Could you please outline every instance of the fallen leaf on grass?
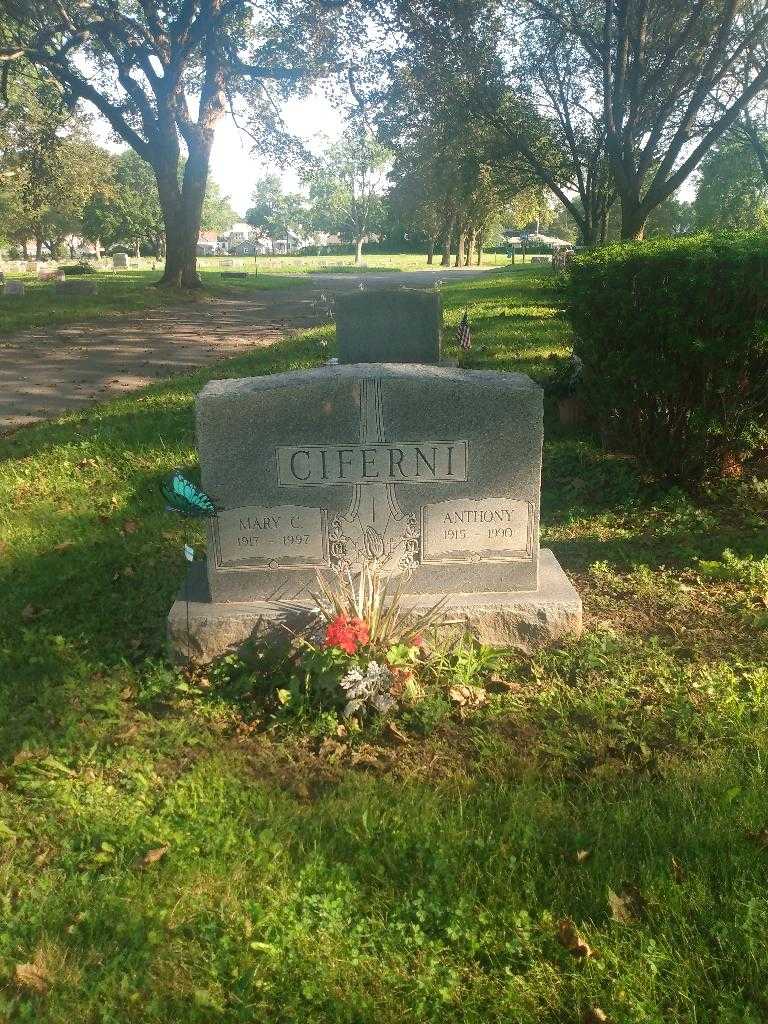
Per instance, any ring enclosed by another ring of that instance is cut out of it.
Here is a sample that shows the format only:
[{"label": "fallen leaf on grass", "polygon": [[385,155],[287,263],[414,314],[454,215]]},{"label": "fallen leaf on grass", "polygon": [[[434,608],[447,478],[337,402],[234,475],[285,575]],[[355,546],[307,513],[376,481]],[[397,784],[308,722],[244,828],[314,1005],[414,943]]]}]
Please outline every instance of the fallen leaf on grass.
[{"label": "fallen leaf on grass", "polygon": [[489,684],[499,688],[504,691],[510,693],[523,691],[523,687],[519,682],[505,678],[499,674],[495,673],[490,676]]},{"label": "fallen leaf on grass", "polygon": [[75,542],[70,540],[64,541],[54,546],[53,551],[58,552],[62,552],[67,550],[75,546]]},{"label": "fallen leaf on grass", "polygon": [[575,852],[574,857],[575,863],[580,864],[586,862],[592,855],[592,850],[580,849]]},{"label": "fallen leaf on grass", "polygon": [[623,887],[619,895],[608,887],[607,898],[613,919],[618,923],[627,924],[635,923],[642,915],[644,908],[644,901],[641,893],[636,887],[627,885]]},{"label": "fallen leaf on grass", "polygon": [[26,622],[30,622],[37,618],[41,610],[32,604],[28,604],[22,609],[21,618]]},{"label": "fallen leaf on grass", "polygon": [[10,548],[7,542],[0,540],[0,558],[4,557],[9,552]]},{"label": "fallen leaf on grass", "polygon": [[598,1007],[591,1007],[586,1013],[583,1019],[583,1024],[608,1024],[608,1017],[602,1009]]},{"label": "fallen leaf on grass", "polygon": [[682,866],[675,856],[673,855],[670,862],[672,875],[675,881],[680,885],[685,879],[685,872]]},{"label": "fallen leaf on grass", "polygon": [[764,828],[764,829],[756,831],[747,832],[747,838],[754,842],[761,847],[768,850],[768,828]]},{"label": "fallen leaf on grass", "polygon": [[165,845],[157,848],[151,849],[140,858],[138,862],[138,866],[143,868],[149,866],[158,862],[165,856],[169,849],[169,845]]},{"label": "fallen leaf on grass", "polygon": [[16,984],[21,988],[31,989],[39,993],[44,994],[49,988],[51,979],[47,971],[43,968],[33,963],[24,963],[15,965],[14,975]]},{"label": "fallen leaf on grass", "polygon": [[408,736],[399,729],[393,722],[387,723],[387,733],[398,742],[402,744],[407,744],[409,740]]},{"label": "fallen leaf on grass", "polygon": [[130,519],[124,521],[121,528],[121,532],[126,535],[129,534],[133,534],[137,532],[139,525],[135,520]]},{"label": "fallen leaf on grass", "polygon": [[449,691],[450,700],[459,706],[479,707],[487,703],[488,697],[487,692],[482,688],[466,685],[452,687]]},{"label": "fallen leaf on grass", "polygon": [[588,958],[596,955],[595,951],[587,944],[579,934],[574,922],[569,918],[559,920],[557,928],[557,937],[560,944],[572,955],[579,958]]},{"label": "fallen leaf on grass", "polygon": [[140,732],[140,727],[138,723],[134,723],[125,730],[119,733],[115,734],[115,739],[127,742],[134,738]]}]

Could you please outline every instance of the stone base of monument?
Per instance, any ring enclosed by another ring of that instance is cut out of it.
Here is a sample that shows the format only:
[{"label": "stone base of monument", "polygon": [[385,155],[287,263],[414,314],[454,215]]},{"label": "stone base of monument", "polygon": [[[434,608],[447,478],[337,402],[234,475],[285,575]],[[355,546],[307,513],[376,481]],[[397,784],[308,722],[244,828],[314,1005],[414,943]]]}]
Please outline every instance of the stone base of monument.
[{"label": "stone base of monument", "polygon": [[[537,590],[502,593],[451,594],[443,610],[446,622],[439,631],[449,637],[469,633],[482,643],[502,647],[512,647],[531,652],[565,637],[578,636],[582,630],[582,601],[551,550],[541,549],[539,559],[539,585]],[[301,630],[311,621],[314,604],[306,601],[211,602],[204,563],[191,565],[187,580],[168,617],[168,639],[173,660],[206,663],[256,637],[286,638]],[[442,595],[414,595],[404,599],[407,606],[416,611],[427,611]]]}]

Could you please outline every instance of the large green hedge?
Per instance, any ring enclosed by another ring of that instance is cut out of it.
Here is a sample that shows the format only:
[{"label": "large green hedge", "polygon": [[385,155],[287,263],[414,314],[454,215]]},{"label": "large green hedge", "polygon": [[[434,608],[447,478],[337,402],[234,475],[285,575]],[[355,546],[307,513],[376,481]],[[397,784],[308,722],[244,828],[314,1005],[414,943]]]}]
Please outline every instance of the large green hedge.
[{"label": "large green hedge", "polygon": [[742,234],[733,237],[704,235],[681,239],[664,239],[605,247],[578,256],[568,268],[567,310],[575,335],[575,351],[583,361],[585,398],[608,438],[638,455],[651,470],[671,480],[700,480],[768,445],[768,235]]}]

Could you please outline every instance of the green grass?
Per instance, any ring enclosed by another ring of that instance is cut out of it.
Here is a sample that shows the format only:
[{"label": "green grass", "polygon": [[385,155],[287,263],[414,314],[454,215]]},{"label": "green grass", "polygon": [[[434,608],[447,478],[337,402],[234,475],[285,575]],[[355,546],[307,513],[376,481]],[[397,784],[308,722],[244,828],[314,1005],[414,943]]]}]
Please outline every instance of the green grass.
[{"label": "green grass", "polygon": [[206,289],[198,293],[154,287],[161,272],[143,269],[114,272],[106,271],[71,279],[95,282],[99,290],[96,296],[79,296],[75,299],[57,297],[54,284],[39,281],[35,275],[7,275],[8,279],[21,280],[26,284],[25,295],[20,297],[0,296],[0,338],[17,330],[133,312],[153,308],[205,302],[217,297],[245,297],[249,292],[295,286],[304,282],[294,276],[282,276],[266,273],[250,273],[247,279],[224,278],[218,273],[204,269],[201,274]]},{"label": "green grass", "polygon": [[[232,257],[234,266],[222,267],[220,258],[202,257],[197,261],[206,290],[198,293],[153,287],[160,276],[160,270],[150,270],[153,261],[142,258],[140,270],[102,271],[78,279],[98,283],[99,293],[95,296],[81,296],[75,300],[56,297],[54,284],[39,281],[36,275],[12,273],[6,275],[9,280],[22,280],[27,287],[24,297],[4,297],[0,291],[0,338],[19,330],[168,306],[205,302],[220,297],[246,297],[249,292],[311,284],[314,273],[348,273],[392,271],[409,271],[427,269],[425,256],[416,253],[365,257],[365,267],[355,268],[353,256],[325,257]],[[222,270],[246,271],[249,277],[242,279],[220,276]],[[487,267],[506,263],[502,256],[486,255],[484,263]],[[453,268],[442,268],[441,273],[448,280]]]},{"label": "green grass", "polygon": [[[768,1019],[768,898],[765,887],[768,829],[768,557],[765,482],[731,483],[694,498],[645,481],[630,460],[603,452],[591,435],[562,430],[547,404],[542,537],[577,581],[588,612],[584,637],[531,658],[509,655],[489,706],[459,718],[442,694],[454,677],[484,678],[472,656],[452,660],[404,746],[374,734],[351,743],[327,741],[319,730],[264,730],[211,679],[193,685],[163,661],[164,618],[184,571],[182,543],[203,543],[197,527],[164,516],[157,481],[175,465],[195,466],[192,401],[205,379],[306,367],[327,356],[331,330],[321,327],[282,344],[0,441],[0,1020],[63,1024],[210,1024],[214,1022],[436,1022],[578,1024],[596,1007],[620,1024],[755,1024]],[[444,288],[448,338],[468,306],[478,364],[547,377],[549,354],[567,352],[567,333],[554,308],[547,275],[525,270]],[[597,956],[576,958],[557,942],[557,921],[568,917]],[[614,920],[608,894],[634,897],[628,921]],[[14,973],[18,964],[36,965],[41,993]],[[162,860],[141,867],[146,851],[168,846]]]},{"label": "green grass", "polygon": [[[338,272],[345,267],[349,273],[357,270],[378,272],[383,271],[408,271],[428,269],[425,254],[416,253],[386,254],[368,254],[364,250],[361,267],[355,267],[354,255],[296,256],[268,256],[233,258],[238,268],[257,266],[260,273],[299,274],[322,272]],[[499,254],[485,254],[483,258],[483,266],[502,266],[507,264],[506,257]],[[199,260],[201,267],[214,268],[221,262],[218,257],[204,257]],[[439,253],[435,258],[433,269],[437,269],[440,258]],[[453,268],[441,268],[443,273],[448,273]],[[522,258],[518,256],[518,264]]]}]

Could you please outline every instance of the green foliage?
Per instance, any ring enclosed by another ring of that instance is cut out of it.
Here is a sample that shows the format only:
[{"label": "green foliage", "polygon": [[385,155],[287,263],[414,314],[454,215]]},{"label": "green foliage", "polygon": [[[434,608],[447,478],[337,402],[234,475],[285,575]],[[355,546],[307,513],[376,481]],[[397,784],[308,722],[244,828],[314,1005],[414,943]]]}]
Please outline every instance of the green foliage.
[{"label": "green foliage", "polygon": [[695,481],[722,471],[729,461],[746,456],[767,442],[768,417],[768,240],[758,235],[727,237],[704,235],[686,239],[657,241],[608,247],[585,254],[572,262],[567,285],[567,313],[576,335],[575,350],[584,362],[584,388],[593,412],[611,441],[638,455],[645,465],[664,478]]},{"label": "green foliage", "polygon": [[385,170],[389,156],[388,151],[365,130],[349,127],[338,142],[331,145],[307,169],[304,176],[309,192],[311,207],[309,220],[316,230],[335,232],[359,244],[371,233],[380,231],[386,216],[386,206],[383,196],[386,177]]},{"label": "green foliage", "polygon": [[749,230],[768,227],[768,186],[763,175],[754,150],[742,135],[732,134],[721,141],[717,148],[711,151],[702,163],[694,208],[695,221],[700,229],[728,230]]},{"label": "green foliage", "polygon": [[253,206],[246,211],[245,219],[247,223],[259,229],[270,239],[288,239],[288,230],[298,231],[306,217],[302,197],[295,193],[287,193],[283,190],[280,178],[276,175],[267,175],[257,182],[252,197]]}]

